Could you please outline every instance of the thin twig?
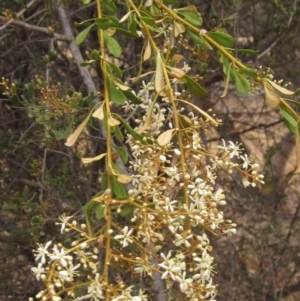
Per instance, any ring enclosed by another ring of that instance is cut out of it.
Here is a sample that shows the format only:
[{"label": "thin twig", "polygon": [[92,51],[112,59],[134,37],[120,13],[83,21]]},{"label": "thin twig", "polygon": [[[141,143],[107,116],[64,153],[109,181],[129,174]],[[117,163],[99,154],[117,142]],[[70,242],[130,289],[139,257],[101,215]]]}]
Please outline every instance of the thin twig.
[{"label": "thin twig", "polygon": [[[52,32],[49,28],[33,25],[20,21],[11,19],[11,20],[4,24],[7,25],[9,22],[9,25],[19,27],[29,31],[37,32],[45,34],[51,37],[56,40],[66,41],[67,42],[71,42],[72,39],[69,37],[68,36]],[[0,17],[0,22],[5,22],[5,17],[1,16]],[[1,38],[2,39],[5,35]],[[2,25],[1,29],[3,27]]]},{"label": "thin twig", "polygon": [[[25,13],[27,9],[31,7],[37,0],[33,0],[31,1],[18,13],[17,13],[16,17],[18,18]],[[4,30],[7,27],[14,22],[14,19],[10,19],[9,21],[4,24],[4,25],[0,27],[0,31]],[[5,19],[4,17],[3,19]]]}]

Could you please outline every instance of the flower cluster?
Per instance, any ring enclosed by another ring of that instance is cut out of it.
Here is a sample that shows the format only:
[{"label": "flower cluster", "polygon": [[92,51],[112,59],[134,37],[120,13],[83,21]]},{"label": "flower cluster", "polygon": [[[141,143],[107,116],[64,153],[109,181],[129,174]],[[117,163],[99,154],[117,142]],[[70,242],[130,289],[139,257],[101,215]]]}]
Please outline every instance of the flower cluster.
[{"label": "flower cluster", "polygon": [[[263,176],[256,173],[257,164],[245,153],[240,144],[223,140],[215,153],[211,153],[201,139],[201,131],[206,131],[217,123],[208,118],[190,112],[183,117],[182,113],[189,108],[176,108],[175,112],[169,96],[165,95],[158,101],[155,97],[154,83],[150,81],[142,86],[137,95],[144,103],[136,105],[130,102],[124,104],[123,109],[134,117],[136,135],[127,134],[127,142],[131,149],[129,165],[132,187],[128,192],[128,198],[115,198],[110,189],[91,201],[101,203],[99,208],[104,212],[111,212],[109,223],[105,223],[95,233],[84,224],[78,225],[72,217],[63,215],[57,225],[61,226],[61,233],[73,233],[74,239],[68,248],[50,241],[43,245],[39,245],[35,252],[37,264],[32,270],[37,279],[44,282],[46,289],[42,290],[36,297],[42,300],[101,300],[144,301],[149,300],[150,291],[145,288],[152,286],[155,273],[159,275],[166,288],[174,287],[186,300],[214,300],[218,290],[213,283],[214,265],[208,233],[222,232],[228,235],[236,234],[236,225],[230,220],[225,219],[221,206],[226,205],[225,192],[218,185],[218,169],[225,168],[230,174],[234,168],[240,172],[244,186],[255,185],[263,182]],[[183,97],[180,92],[173,92],[178,102]],[[185,62],[182,69],[189,70],[189,66]],[[128,277],[119,271],[126,271]]]}]

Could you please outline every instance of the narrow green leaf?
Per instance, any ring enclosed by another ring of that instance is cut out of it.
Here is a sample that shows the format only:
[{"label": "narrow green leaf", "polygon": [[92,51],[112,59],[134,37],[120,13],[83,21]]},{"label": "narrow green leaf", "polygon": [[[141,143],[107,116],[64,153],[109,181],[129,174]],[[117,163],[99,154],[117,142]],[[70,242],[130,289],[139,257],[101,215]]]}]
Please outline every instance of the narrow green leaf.
[{"label": "narrow green leaf", "polygon": [[128,132],[135,140],[139,141],[143,144],[149,143],[147,144],[153,144],[153,141],[149,139],[147,139],[142,135],[137,132],[131,128],[129,124],[123,119],[119,116],[118,117],[118,118],[122,123]]},{"label": "narrow green leaf", "polygon": [[96,218],[100,220],[101,219],[105,216],[104,215],[105,207],[100,203],[97,207],[95,211],[96,217]]},{"label": "narrow green leaf", "polygon": [[180,123],[182,127],[179,128],[189,128],[193,125],[193,121],[188,117],[184,115],[178,115]]},{"label": "narrow green leaf", "polygon": [[112,37],[110,37],[108,36],[106,44],[107,44],[108,49],[110,52],[114,57],[118,57],[120,56],[122,52],[122,48],[121,47],[117,41],[117,40]]},{"label": "narrow green leaf", "polygon": [[118,141],[122,142],[124,141],[124,137],[121,131],[120,130],[119,126],[115,126],[114,129],[115,136]]},{"label": "narrow green leaf", "polygon": [[120,28],[116,28],[116,32],[121,34],[127,37],[132,38],[138,38],[139,36],[135,33],[133,33],[124,29]]},{"label": "narrow green leaf", "polygon": [[190,30],[187,28],[186,27],[186,31],[190,37],[194,42],[195,43],[198,50],[203,51],[207,49],[211,50],[213,49],[210,44],[205,41],[202,36],[198,35],[194,33]]},{"label": "narrow green leaf", "polygon": [[253,69],[247,68],[240,68],[239,71],[244,74],[248,76],[253,78],[257,78],[258,76],[257,71],[256,73]]},{"label": "narrow green leaf", "polygon": [[82,0],[83,4],[89,4],[91,1],[92,0]]},{"label": "narrow green leaf", "polygon": [[101,190],[104,191],[108,188],[108,174],[106,170],[105,169],[102,175],[101,184]]},{"label": "narrow green leaf", "polygon": [[285,99],[285,100],[290,102],[297,106],[298,107],[300,107],[300,102],[298,101],[297,101],[290,99]]},{"label": "narrow green leaf", "polygon": [[124,76],[123,75],[123,72],[122,71],[118,66],[113,63],[107,61],[108,64],[110,69],[114,72],[115,72],[116,75],[120,77]]},{"label": "narrow green leaf", "polygon": [[137,22],[136,15],[137,14],[133,13],[129,16],[128,29],[129,31],[134,34],[137,34]]},{"label": "narrow green leaf", "polygon": [[193,11],[178,11],[178,14],[182,16],[191,24],[197,27],[199,27],[203,24],[203,20],[200,14],[200,13]]},{"label": "narrow green leaf", "polygon": [[222,32],[207,32],[206,34],[219,44],[227,48],[232,48],[234,45],[234,38],[230,35],[228,33]]},{"label": "narrow green leaf", "polygon": [[101,5],[104,11],[106,11],[108,13],[116,13],[114,12],[118,9],[117,8],[115,4],[112,0],[101,0]]},{"label": "narrow green leaf", "polygon": [[291,132],[295,134],[297,126],[297,120],[288,112],[284,106],[280,105],[280,109],[281,115],[282,115],[287,126]]},{"label": "narrow green leaf", "polygon": [[207,93],[207,91],[202,87],[193,79],[190,77],[186,75],[183,77],[187,85],[187,87],[189,91],[192,95],[202,97],[200,96],[205,96]]},{"label": "narrow green leaf", "polygon": [[241,94],[245,94],[249,92],[250,90],[250,84],[248,80],[238,72],[232,68],[230,70],[232,71],[234,78],[235,85],[236,87],[236,91]]},{"label": "narrow green leaf", "polygon": [[110,100],[114,103],[120,105],[124,104],[126,100],[126,98],[122,92],[116,87],[112,81],[110,81],[109,90]]},{"label": "narrow green leaf", "polygon": [[257,51],[249,49],[234,49],[235,51],[245,54],[254,55],[258,55],[259,51],[257,49]]},{"label": "narrow green leaf", "polygon": [[88,34],[90,30],[95,24],[92,24],[89,26],[81,32],[79,33],[75,39],[76,46],[77,45],[78,45],[82,44],[87,37]]},{"label": "narrow green leaf", "polygon": [[140,18],[148,25],[153,26],[155,25],[155,20],[153,18],[144,16]]},{"label": "narrow green leaf", "polygon": [[124,148],[115,146],[114,147],[120,156],[123,163],[126,164],[127,164],[128,160],[128,154],[126,150]]},{"label": "narrow green leaf", "polygon": [[125,188],[123,184],[122,184],[117,181],[117,177],[115,176],[112,177],[113,190],[114,194],[118,197],[127,197],[127,193]]},{"label": "narrow green leaf", "polygon": [[126,90],[128,91],[122,91],[122,92],[127,98],[128,99],[134,103],[135,104],[141,104],[143,101],[134,94],[131,90]]},{"label": "narrow green leaf", "polygon": [[101,18],[97,18],[96,17],[95,22],[100,29],[105,30],[111,27],[119,27],[120,25],[117,18],[117,21],[115,17],[114,19],[107,17],[103,17]]},{"label": "narrow green leaf", "polygon": [[88,230],[91,235],[92,231],[92,216],[93,210],[96,204],[97,203],[92,200],[87,204],[85,212],[86,216],[86,222],[88,229]]}]

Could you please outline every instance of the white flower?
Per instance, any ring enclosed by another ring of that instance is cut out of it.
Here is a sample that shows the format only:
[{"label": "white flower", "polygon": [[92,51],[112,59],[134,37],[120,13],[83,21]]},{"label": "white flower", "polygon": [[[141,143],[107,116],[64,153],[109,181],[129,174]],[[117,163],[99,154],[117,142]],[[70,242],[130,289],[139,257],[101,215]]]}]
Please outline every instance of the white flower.
[{"label": "white flower", "polygon": [[230,144],[226,145],[225,139],[222,139],[223,144],[222,146],[218,146],[216,147],[226,152],[227,153],[229,153],[229,158],[231,159],[236,156],[238,158],[240,157],[240,153],[243,149],[240,148],[241,144],[235,143],[234,143],[231,141],[227,142]]},{"label": "white flower", "polygon": [[170,176],[170,180],[172,181],[173,180],[180,181],[180,173],[178,171],[176,166],[172,167],[169,167],[165,168],[165,171],[168,176]]},{"label": "white flower", "polygon": [[73,281],[73,277],[79,273],[75,271],[80,267],[80,264],[75,265],[77,266],[71,266],[69,267],[65,270],[60,270],[58,273],[60,280],[69,282]]},{"label": "white flower", "polygon": [[162,273],[161,279],[165,279],[167,276],[168,274],[174,281],[175,279],[175,275],[173,274],[178,274],[181,270],[181,262],[177,263],[174,258],[171,258],[171,252],[170,250],[168,254],[166,257],[163,253],[159,254],[164,258],[164,261],[161,263],[157,265],[166,270],[163,274]]},{"label": "white flower", "polygon": [[48,255],[50,257],[51,261],[58,260],[59,260],[62,266],[65,267],[67,266],[68,262],[73,260],[73,257],[69,255],[67,255],[66,251],[62,248],[59,250],[57,245],[55,244],[53,248],[52,247],[53,253]]},{"label": "white flower", "polygon": [[35,260],[37,261],[41,260],[41,263],[44,264],[46,263],[46,255],[50,254],[49,253],[47,249],[51,245],[52,241],[48,241],[45,245],[46,246],[44,246],[40,244],[39,245],[38,249],[35,251],[33,252],[39,253],[36,256]]},{"label": "white flower", "polygon": [[122,228],[122,233],[124,234],[120,235],[116,235],[114,238],[117,240],[121,240],[122,246],[123,248],[129,245],[129,243],[132,243],[133,241],[130,236],[134,229],[135,228],[130,228],[132,229],[128,230],[128,226],[125,226],[123,230]]},{"label": "white flower", "polygon": [[193,195],[197,194],[198,195],[205,195],[207,194],[206,187],[206,182],[204,182],[201,178],[197,178],[194,183],[188,185],[188,188],[192,190],[191,191],[190,194]]},{"label": "white flower", "polygon": [[181,274],[181,278],[180,276],[175,276],[175,278],[180,284],[180,289],[182,292],[186,292],[188,289],[190,285],[193,281],[193,280],[194,279],[190,278],[185,279],[186,275],[186,274],[185,270],[182,275]]},{"label": "white flower", "polygon": [[32,267],[31,269],[36,277],[38,281],[39,280],[40,280],[41,277],[45,271],[46,270],[42,267],[42,263],[40,263],[39,262],[38,267]]},{"label": "white flower", "polygon": [[249,166],[250,168],[252,164],[252,159],[250,156],[249,158],[247,154],[243,155],[245,156],[241,155],[240,157],[244,162],[242,166],[245,170],[247,170]]},{"label": "white flower", "polygon": [[85,295],[77,298],[74,301],[89,299],[89,301],[99,301],[99,299],[105,299],[105,297],[103,294],[103,289],[102,291],[103,285],[99,280],[99,273],[97,273],[94,280],[92,282],[89,286],[88,289],[88,294]]},{"label": "white flower", "polygon": [[63,222],[61,223],[57,222],[56,225],[61,225],[61,233],[63,233],[64,229],[65,231],[66,225],[68,222],[72,217],[70,216],[65,216],[65,214],[61,214],[63,215],[59,217],[59,220]]},{"label": "white flower", "polygon": [[181,234],[175,233],[176,239],[172,242],[177,246],[179,246],[183,244],[185,245],[185,247],[189,248],[191,245],[188,240],[189,239],[193,237],[193,235],[191,234],[186,236],[184,235],[182,236]]},{"label": "white flower", "polygon": [[154,87],[153,82],[148,82],[146,85],[145,81],[142,81],[142,85],[141,89],[142,88],[138,93],[138,97],[140,97],[144,96],[144,99],[147,100],[148,100],[149,96],[149,91],[154,90]]}]

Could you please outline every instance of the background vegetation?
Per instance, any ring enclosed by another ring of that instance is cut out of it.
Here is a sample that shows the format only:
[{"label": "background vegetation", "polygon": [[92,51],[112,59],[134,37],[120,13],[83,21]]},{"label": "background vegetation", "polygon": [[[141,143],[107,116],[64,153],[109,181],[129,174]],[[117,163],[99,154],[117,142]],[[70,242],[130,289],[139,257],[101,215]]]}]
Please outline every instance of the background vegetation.
[{"label": "background vegetation", "polygon": [[[75,37],[78,33],[73,24],[95,16],[95,2],[84,6],[80,1],[64,1],[66,16],[63,23],[56,1],[4,1],[0,3],[1,16],[0,21],[0,70],[3,77],[0,89],[0,227],[0,300],[24,300],[35,295],[39,288],[35,278],[29,274],[34,261],[32,251],[38,241],[46,241],[60,235],[53,224],[60,213],[73,214],[83,214],[77,211],[99,190],[99,180],[103,167],[99,162],[86,167],[79,160],[84,152],[86,157],[100,154],[106,145],[97,124],[91,124],[77,145],[70,149],[64,145],[65,139],[84,118],[93,104],[71,49],[71,40],[66,23],[70,24]],[[212,55],[203,70],[205,87],[211,92],[206,98],[193,99],[194,103],[203,109],[213,108],[215,113],[226,122],[224,127],[213,135],[202,138],[212,145],[222,138],[244,142],[249,152],[254,154],[260,162],[266,178],[266,185],[245,191],[237,178],[234,184],[224,172],[224,183],[228,188],[229,217],[238,223],[238,235],[228,240],[219,237],[213,241],[218,273],[215,280],[219,285],[219,300],[280,300],[285,297],[291,297],[300,290],[299,274],[300,264],[297,234],[300,230],[299,211],[299,176],[292,175],[295,170],[294,143],[292,135],[286,130],[279,113],[266,107],[260,91],[243,97],[232,90],[225,99],[221,99],[223,78],[222,71]],[[202,15],[204,22],[203,28],[209,29],[223,27],[235,37],[236,47],[245,47],[259,51],[257,57],[237,52],[238,57],[252,67],[267,69],[271,66],[276,78],[292,82],[295,88],[300,85],[300,43],[299,38],[300,4],[296,1],[255,1],[182,1],[181,5],[194,4]],[[142,45],[139,41],[127,39],[122,42],[126,50],[116,63],[125,71],[125,76],[137,73],[136,54],[140,52]],[[96,31],[92,31],[87,40],[79,48],[83,59],[87,59],[91,49],[97,48]],[[102,84],[101,71],[94,65],[89,70],[97,90],[101,91]],[[121,0],[118,4],[121,17],[123,4]],[[52,32],[64,35],[59,38],[51,36]],[[10,22],[11,16],[16,21]],[[189,63],[193,64],[191,57]]]}]

